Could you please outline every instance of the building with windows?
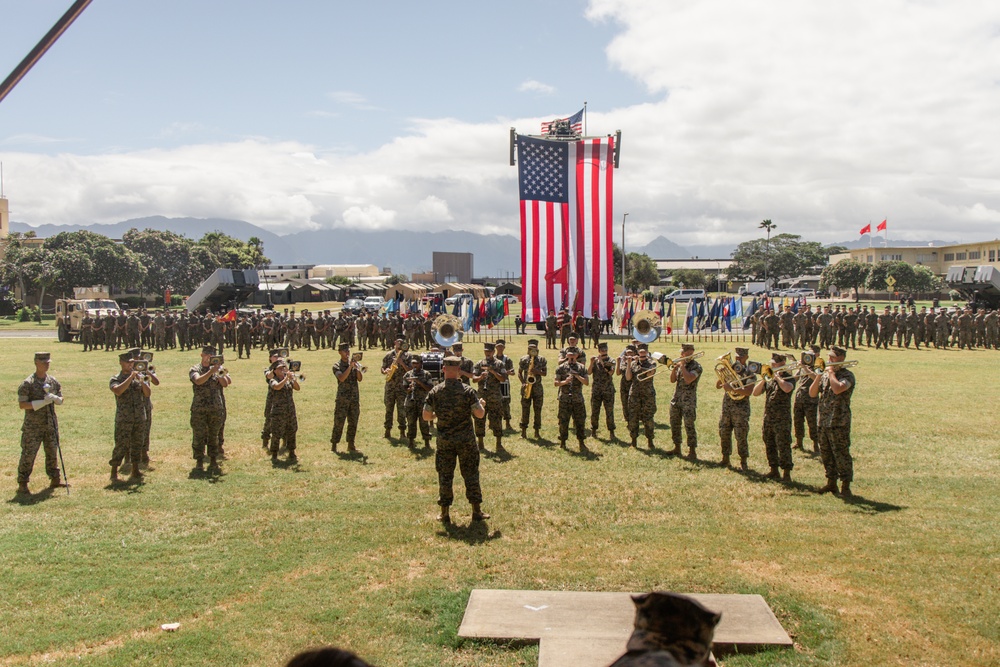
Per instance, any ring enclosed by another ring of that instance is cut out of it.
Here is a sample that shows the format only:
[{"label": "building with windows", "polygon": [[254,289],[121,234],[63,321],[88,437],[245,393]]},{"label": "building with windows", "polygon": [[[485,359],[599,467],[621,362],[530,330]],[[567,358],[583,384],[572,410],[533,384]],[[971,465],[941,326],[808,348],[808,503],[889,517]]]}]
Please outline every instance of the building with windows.
[{"label": "building with windows", "polygon": [[940,277],[946,276],[950,267],[991,264],[1000,269],[1000,238],[991,241],[968,243],[944,246],[921,246],[877,247],[853,249],[846,253],[830,256],[830,265],[848,259],[852,259],[864,263],[873,264],[880,261],[903,261],[909,264],[925,266]]}]

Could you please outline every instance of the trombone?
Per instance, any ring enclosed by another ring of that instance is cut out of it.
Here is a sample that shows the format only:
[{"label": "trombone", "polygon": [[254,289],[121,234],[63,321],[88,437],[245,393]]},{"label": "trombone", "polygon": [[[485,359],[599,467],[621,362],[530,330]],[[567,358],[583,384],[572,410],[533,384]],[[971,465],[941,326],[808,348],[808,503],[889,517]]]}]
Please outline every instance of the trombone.
[{"label": "trombone", "polygon": [[[655,376],[660,365],[665,365],[668,369],[672,367],[672,361],[662,353],[658,352],[651,352],[649,358],[653,359],[656,363],[653,367],[641,371],[634,376],[637,381],[643,382],[652,380]],[[692,358],[699,355],[695,355],[689,358]]]},{"label": "trombone", "polygon": [[661,358],[657,360],[666,366],[668,370],[673,370],[674,367],[700,357],[704,356],[704,352],[702,351],[690,355],[673,359],[667,359],[664,362]]},{"label": "trombone", "polygon": [[813,367],[815,372],[819,373],[823,372],[826,368],[831,367],[839,369],[840,368],[848,368],[857,366],[860,362],[857,360],[846,360],[838,362],[827,363],[822,359],[817,359]]}]

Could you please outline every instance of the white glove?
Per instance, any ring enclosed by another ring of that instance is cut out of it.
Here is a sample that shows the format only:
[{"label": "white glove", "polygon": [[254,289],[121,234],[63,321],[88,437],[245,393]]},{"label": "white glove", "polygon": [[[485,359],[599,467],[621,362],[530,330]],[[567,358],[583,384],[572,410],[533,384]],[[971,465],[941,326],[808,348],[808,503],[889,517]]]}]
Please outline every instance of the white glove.
[{"label": "white glove", "polygon": [[63,405],[63,397],[51,393],[46,395],[46,400],[57,405]]},{"label": "white glove", "polygon": [[40,410],[51,403],[51,399],[47,398],[46,399],[38,400],[31,401],[32,408],[36,411]]}]

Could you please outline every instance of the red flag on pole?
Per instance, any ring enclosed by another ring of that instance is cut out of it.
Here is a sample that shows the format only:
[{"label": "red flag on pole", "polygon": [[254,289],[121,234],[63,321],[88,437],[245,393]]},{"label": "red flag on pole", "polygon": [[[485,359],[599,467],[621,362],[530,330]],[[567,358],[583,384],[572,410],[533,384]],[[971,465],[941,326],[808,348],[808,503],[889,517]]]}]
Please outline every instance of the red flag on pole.
[{"label": "red flag on pole", "polygon": [[862,228],[859,233],[860,235],[871,234],[871,225],[869,222],[869,224]]},{"label": "red flag on pole", "polygon": [[233,309],[220,318],[220,322],[231,322],[237,320],[237,313],[235,309]]},{"label": "red flag on pole", "polygon": [[886,231],[887,229],[887,219],[885,219],[877,226],[876,230],[879,231]]}]

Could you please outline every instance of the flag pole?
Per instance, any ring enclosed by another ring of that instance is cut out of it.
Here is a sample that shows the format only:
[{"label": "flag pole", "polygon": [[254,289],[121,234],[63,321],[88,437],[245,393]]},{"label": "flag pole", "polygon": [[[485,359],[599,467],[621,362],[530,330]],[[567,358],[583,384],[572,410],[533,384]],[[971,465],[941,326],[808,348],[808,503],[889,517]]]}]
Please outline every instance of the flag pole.
[{"label": "flag pole", "polygon": [[585,101],[584,104],[584,136],[587,136],[587,101]]},{"label": "flag pole", "polygon": [[872,246],[872,237],[870,229],[870,219],[868,225],[869,233],[868,231],[869,241],[869,247],[871,250]]}]

